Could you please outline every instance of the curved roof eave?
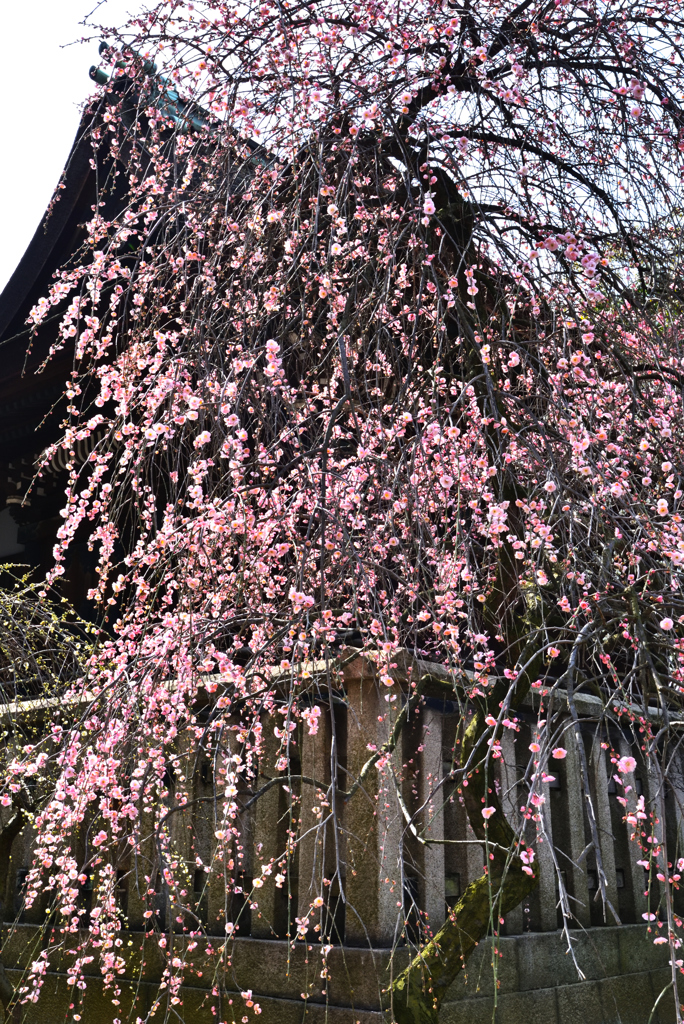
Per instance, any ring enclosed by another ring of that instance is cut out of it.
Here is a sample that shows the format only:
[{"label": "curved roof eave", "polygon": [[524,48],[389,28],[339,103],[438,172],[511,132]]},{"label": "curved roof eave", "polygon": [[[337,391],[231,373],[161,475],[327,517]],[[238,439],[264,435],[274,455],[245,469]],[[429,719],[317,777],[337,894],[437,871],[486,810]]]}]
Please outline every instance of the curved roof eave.
[{"label": "curved roof eave", "polygon": [[[0,295],[0,345],[4,346],[12,341],[10,329],[22,325],[30,309],[28,304],[36,287],[45,278],[50,279],[60,262],[61,248],[59,243],[65,233],[72,231],[72,215],[93,171],[91,167],[92,150],[86,129],[93,115],[86,113],[82,118],[63,172],[58,200],[53,202],[44,215],[20,261]],[[5,375],[0,364],[0,379]]]}]

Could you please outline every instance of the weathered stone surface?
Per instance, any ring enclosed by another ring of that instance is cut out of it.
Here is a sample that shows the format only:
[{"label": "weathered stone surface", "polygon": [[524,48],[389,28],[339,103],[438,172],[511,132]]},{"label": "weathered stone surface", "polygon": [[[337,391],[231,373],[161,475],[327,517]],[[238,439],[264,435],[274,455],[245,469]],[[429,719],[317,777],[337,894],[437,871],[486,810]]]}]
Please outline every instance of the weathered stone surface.
[{"label": "weathered stone surface", "polygon": [[[496,1019],[504,1024],[559,1024],[557,1014],[555,990],[544,989],[528,993],[513,993],[501,995],[497,1000]],[[449,1003],[444,1006],[440,1019],[440,1024],[492,1024],[494,1009],[494,1002],[492,998],[463,1001],[459,1004]]]},{"label": "weathered stone surface", "polygon": [[588,1021],[603,1021],[603,1009],[601,1003],[599,982],[589,981],[581,984],[565,985],[559,986],[556,991],[559,1024],[584,1024]]},{"label": "weathered stone surface", "polygon": [[[492,944],[488,941],[480,944],[468,961],[466,969],[451,987],[448,994],[448,1002],[470,1000],[477,997],[493,996],[495,983],[492,962]],[[518,969],[518,946],[516,938],[502,939],[499,944],[499,949],[503,956],[498,957],[496,967],[496,980],[499,992],[517,992],[520,987]]]},{"label": "weathered stone surface", "polygon": [[[373,768],[345,807],[346,855],[346,896],[345,939],[349,946],[367,947],[369,943],[376,947],[391,946],[400,931],[402,897],[400,856],[403,821],[391,775]],[[369,744],[378,749],[388,739],[390,724],[384,717],[387,707],[378,688],[377,671],[366,659],[357,658],[344,670],[349,708],[347,727],[347,768],[350,778],[358,777],[369,757]]]},{"label": "weathered stone surface", "polygon": [[617,932],[620,952],[619,968],[615,973],[629,974],[634,971],[657,970],[667,965],[670,958],[668,945],[655,946],[653,943],[654,933],[649,934],[645,927],[639,925],[611,930]]},{"label": "weathered stone surface", "polygon": [[[608,1022],[616,1021],[622,1024],[643,1024],[647,1021],[650,1010],[645,1015],[645,1008],[653,1006],[655,999],[651,977],[648,971],[628,976],[628,980],[621,977],[606,979],[600,983],[601,1002],[603,1009],[603,1019]],[[654,1021],[661,1019],[654,1015]],[[670,1020],[666,1017],[662,1020]]]},{"label": "weathered stone surface", "polygon": [[[552,935],[532,934],[519,937],[517,948],[520,990],[576,984],[578,980],[577,970],[567,949],[566,939],[560,931]],[[587,980],[599,979],[620,973],[618,944],[614,929],[601,929],[584,932],[577,930],[571,932],[575,957]]]},{"label": "weathered stone surface", "polygon": [[664,992],[672,977],[669,966],[650,972],[651,985],[654,1002],[661,996],[657,1009],[653,1017],[654,1024],[674,1024],[676,1017],[670,988]]}]

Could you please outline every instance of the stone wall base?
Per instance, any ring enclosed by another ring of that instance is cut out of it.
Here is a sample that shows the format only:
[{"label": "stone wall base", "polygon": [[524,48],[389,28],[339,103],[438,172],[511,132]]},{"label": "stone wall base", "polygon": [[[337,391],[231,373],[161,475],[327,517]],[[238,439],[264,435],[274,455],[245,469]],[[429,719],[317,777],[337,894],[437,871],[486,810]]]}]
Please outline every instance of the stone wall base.
[{"label": "stone wall base", "polygon": [[[640,925],[574,931],[576,959],[586,978],[580,981],[560,932],[536,933],[502,938],[496,960],[497,980],[493,975],[491,942],[483,943],[449,993],[439,1020],[444,1024],[540,1024],[647,1024],[655,1002],[670,980],[668,946],[653,946],[654,935]],[[232,969],[223,978],[226,994],[219,1000],[212,993],[213,969],[205,955],[196,957],[193,974],[180,989],[174,1009],[188,1024],[241,1024],[243,1016],[257,1024],[380,1024],[389,1019],[380,1012],[381,994],[394,971],[403,969],[407,952],[399,950],[393,960],[388,950],[334,949],[329,957],[330,981],[320,980],[321,956],[317,946],[289,950],[285,942],[239,938],[236,943]],[[145,968],[141,973],[141,934],[123,932],[122,956],[129,952],[126,974],[118,979],[121,992],[116,1006],[94,970],[79,1005],[70,1011],[69,1004],[80,1002],[81,993],[70,991],[65,972],[47,973],[39,1003],[25,1006],[25,1024],[63,1024],[79,1011],[82,1024],[112,1024],[145,1019],[160,993],[161,962],[155,942],[144,943]],[[21,925],[6,944],[2,955],[12,982],[19,983],[22,965],[35,958],[38,928]],[[652,1024],[668,1024],[675,1019],[672,992],[667,990],[653,1014]],[[240,993],[250,988],[262,1011],[259,1017],[246,1007]],[[150,1021],[164,1020],[166,1008],[163,1001]],[[494,1018],[494,990],[498,993]]]}]

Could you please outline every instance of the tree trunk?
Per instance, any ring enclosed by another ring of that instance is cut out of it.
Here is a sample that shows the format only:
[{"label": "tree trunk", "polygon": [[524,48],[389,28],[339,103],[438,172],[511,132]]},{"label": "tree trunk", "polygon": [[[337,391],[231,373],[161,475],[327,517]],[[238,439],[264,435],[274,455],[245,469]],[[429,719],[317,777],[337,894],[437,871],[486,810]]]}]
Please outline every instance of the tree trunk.
[{"label": "tree trunk", "polygon": [[[391,1020],[397,1024],[437,1024],[441,1005],[448,990],[478,942],[495,931],[498,920],[517,906],[539,883],[538,867],[532,868],[530,874],[522,871],[523,864],[516,851],[517,842],[514,832],[505,817],[493,783],[493,765],[491,759],[486,761],[488,732],[485,720],[488,714],[499,715],[507,690],[503,683],[498,683],[485,699],[480,699],[464,737],[462,747],[462,763],[466,764],[472,755],[475,766],[462,793],[474,835],[487,842],[487,866],[483,875],[468,886],[437,935],[417,955],[391,986]],[[529,686],[519,682],[512,705],[520,704]],[[496,810],[486,824],[481,812],[484,804]]]}]

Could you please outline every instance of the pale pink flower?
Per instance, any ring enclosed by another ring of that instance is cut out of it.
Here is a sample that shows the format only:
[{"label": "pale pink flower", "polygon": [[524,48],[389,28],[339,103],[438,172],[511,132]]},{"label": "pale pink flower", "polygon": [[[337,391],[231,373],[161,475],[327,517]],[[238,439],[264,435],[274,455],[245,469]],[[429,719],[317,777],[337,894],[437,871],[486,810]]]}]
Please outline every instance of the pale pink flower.
[{"label": "pale pink flower", "polygon": [[307,722],[309,735],[317,735],[319,725],[318,720],[321,714],[321,709],[317,706],[312,706],[314,707],[302,710],[302,718]]}]

